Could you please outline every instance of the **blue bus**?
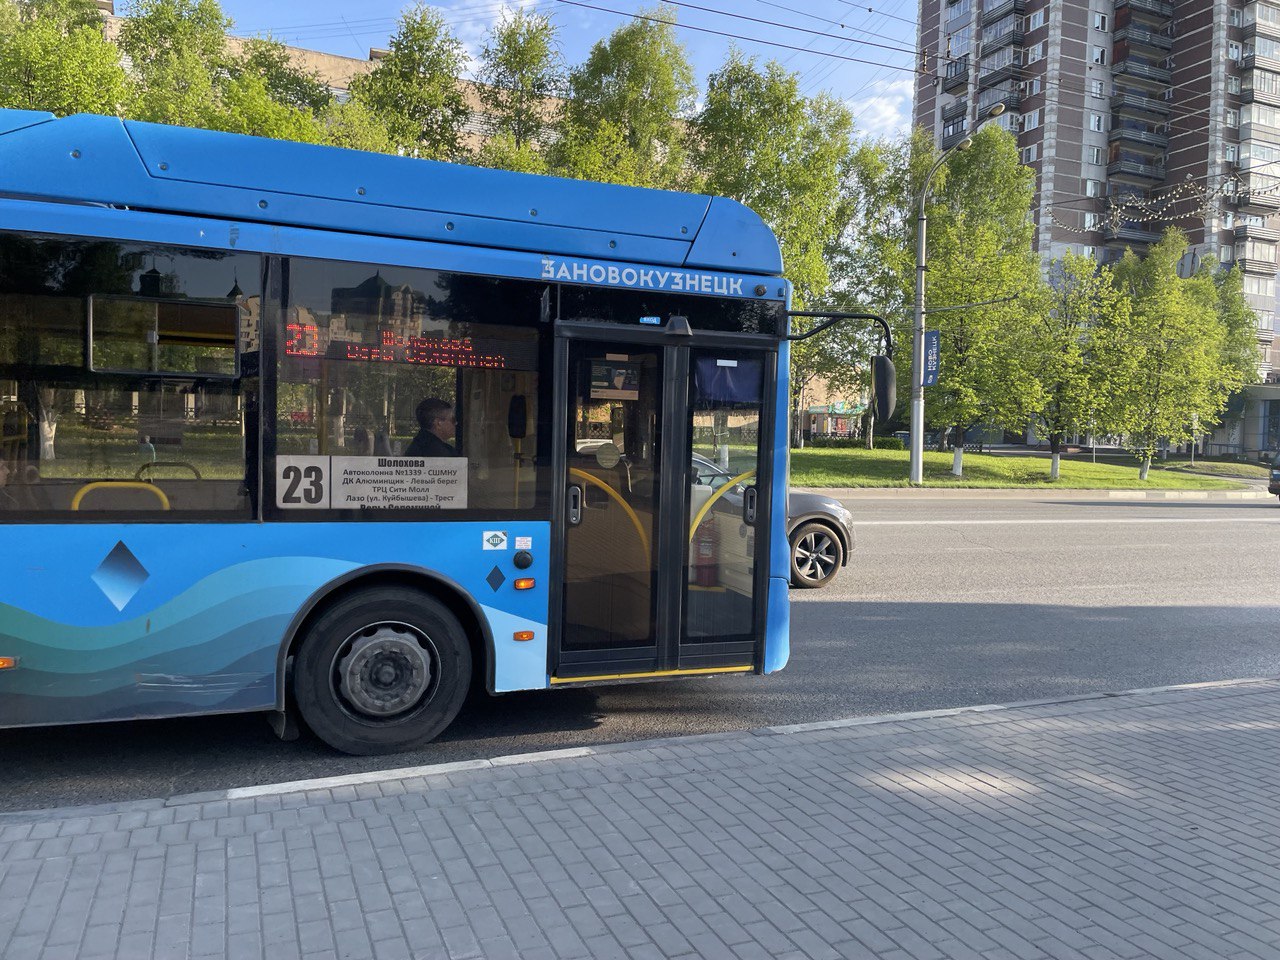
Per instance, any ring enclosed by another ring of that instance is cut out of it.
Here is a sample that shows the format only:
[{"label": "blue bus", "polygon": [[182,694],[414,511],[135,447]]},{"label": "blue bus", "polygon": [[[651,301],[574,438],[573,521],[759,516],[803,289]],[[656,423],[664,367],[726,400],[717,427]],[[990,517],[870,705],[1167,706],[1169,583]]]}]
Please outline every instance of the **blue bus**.
[{"label": "blue bus", "polygon": [[[785,535],[788,290],[775,237],[753,212],[727,199],[570,181],[100,117],[0,111],[0,727],[263,711],[287,737],[297,717],[333,748],[360,755],[392,752],[431,740],[453,719],[473,682],[494,694],[623,680],[778,671],[788,661],[788,548]],[[708,486],[694,464],[711,462],[722,482]]]}]

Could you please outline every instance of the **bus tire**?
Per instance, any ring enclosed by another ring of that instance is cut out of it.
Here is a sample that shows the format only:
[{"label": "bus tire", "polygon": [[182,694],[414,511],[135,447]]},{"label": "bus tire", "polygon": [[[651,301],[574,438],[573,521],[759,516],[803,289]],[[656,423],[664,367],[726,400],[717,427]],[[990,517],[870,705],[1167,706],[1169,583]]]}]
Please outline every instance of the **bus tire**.
[{"label": "bus tire", "polygon": [[472,671],[472,656],[466,633],[456,617],[439,601],[425,592],[399,587],[382,586],[365,589],[346,596],[324,611],[307,631],[294,664],[293,685],[299,713],[314,733],[331,747],[352,755],[392,754],[422,745],[437,737],[456,716],[468,692]]}]

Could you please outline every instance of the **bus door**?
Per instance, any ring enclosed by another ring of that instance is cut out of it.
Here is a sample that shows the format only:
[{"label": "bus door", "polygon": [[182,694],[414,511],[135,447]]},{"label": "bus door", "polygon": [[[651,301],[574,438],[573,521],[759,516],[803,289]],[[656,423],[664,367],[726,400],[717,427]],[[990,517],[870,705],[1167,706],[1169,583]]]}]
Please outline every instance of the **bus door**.
[{"label": "bus door", "polygon": [[575,337],[559,342],[557,381],[564,396],[561,448],[564,499],[561,523],[558,643],[552,651],[552,682],[671,672],[754,669],[764,626],[763,600],[767,585],[768,496],[764,496],[765,398],[773,376],[774,353],[677,345],[654,338],[632,342]]}]

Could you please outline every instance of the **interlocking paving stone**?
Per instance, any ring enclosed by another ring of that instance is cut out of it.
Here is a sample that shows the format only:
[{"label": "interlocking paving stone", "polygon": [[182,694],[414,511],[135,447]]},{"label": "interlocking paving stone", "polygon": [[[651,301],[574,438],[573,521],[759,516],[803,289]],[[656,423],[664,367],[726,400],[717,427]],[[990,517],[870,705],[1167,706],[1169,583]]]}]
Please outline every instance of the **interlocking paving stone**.
[{"label": "interlocking paving stone", "polygon": [[718,735],[635,745],[351,785],[335,783],[246,799],[213,795],[101,807],[0,815],[0,954],[6,958],[129,957],[396,960],[400,958],[757,958],[1121,958],[1280,957],[1280,680],[1163,690],[985,710]]}]

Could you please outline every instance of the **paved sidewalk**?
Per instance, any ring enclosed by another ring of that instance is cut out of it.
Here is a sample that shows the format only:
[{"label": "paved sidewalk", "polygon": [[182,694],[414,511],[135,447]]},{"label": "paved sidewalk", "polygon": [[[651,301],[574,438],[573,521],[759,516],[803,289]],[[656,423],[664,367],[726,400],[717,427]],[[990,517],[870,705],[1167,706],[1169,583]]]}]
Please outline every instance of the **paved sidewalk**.
[{"label": "paved sidewalk", "polygon": [[296,785],[106,807],[0,815],[0,955],[8,960],[52,958],[471,958],[886,958],[1274,958],[1280,950],[1280,684],[1268,680],[638,744],[365,778],[363,783],[298,789]]}]

